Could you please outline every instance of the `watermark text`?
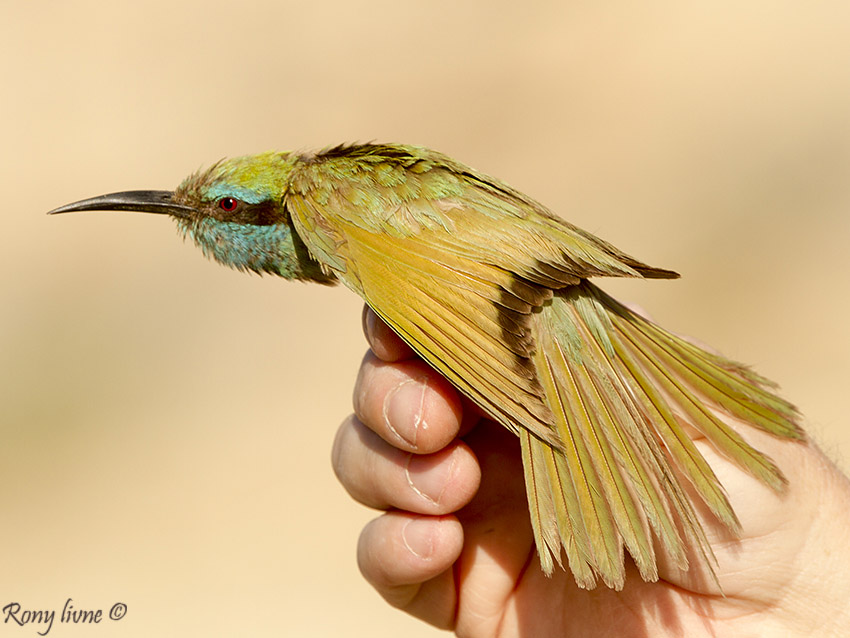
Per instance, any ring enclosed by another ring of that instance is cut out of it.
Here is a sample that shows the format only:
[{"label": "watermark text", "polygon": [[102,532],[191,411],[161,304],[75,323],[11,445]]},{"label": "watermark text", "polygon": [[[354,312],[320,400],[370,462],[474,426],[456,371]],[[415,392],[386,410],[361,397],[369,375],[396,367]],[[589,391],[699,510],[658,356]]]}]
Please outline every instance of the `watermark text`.
[{"label": "watermark text", "polygon": [[27,608],[17,601],[11,602],[2,607],[2,615],[3,623],[25,627],[29,626],[35,629],[37,634],[41,636],[48,635],[55,623],[64,624],[90,625],[99,624],[105,619],[116,621],[121,619],[126,615],[127,607],[124,603],[116,602],[106,612],[102,609],[90,609],[76,606],[71,598],[67,598],[60,612],[54,609],[31,609]]}]

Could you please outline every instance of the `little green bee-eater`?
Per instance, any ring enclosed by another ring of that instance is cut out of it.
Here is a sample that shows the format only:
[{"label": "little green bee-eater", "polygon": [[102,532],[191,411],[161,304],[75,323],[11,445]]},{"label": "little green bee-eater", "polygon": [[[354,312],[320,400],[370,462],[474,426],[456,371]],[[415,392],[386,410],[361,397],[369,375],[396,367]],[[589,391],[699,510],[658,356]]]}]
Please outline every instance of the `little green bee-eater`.
[{"label": "little green bee-eater", "polygon": [[185,179],[175,191],[127,191],[84,200],[51,211],[126,210],[168,214],[208,257],[235,268],[325,284],[340,282],[357,293],[422,358],[520,440],[531,523],[542,569],[548,574],[565,558],[579,586],[592,589],[599,579],[616,590],[624,586],[624,547],[647,582],[658,579],[656,551],[663,552],[680,568],[687,569],[689,549],[712,570],[713,556],[685,483],[731,531],[740,527],[724,489],[687,432],[699,432],[726,458],[779,492],[786,485],[782,471],[718,416],[724,414],[779,437],[803,439],[795,407],[773,393],[773,384],[745,367],[687,342],[624,307],[588,280],[595,277],[677,278],[677,273],[647,265],[557,217],[533,199],[440,153],[414,146],[366,144],[334,147],[317,153],[271,152],[222,161]]}]

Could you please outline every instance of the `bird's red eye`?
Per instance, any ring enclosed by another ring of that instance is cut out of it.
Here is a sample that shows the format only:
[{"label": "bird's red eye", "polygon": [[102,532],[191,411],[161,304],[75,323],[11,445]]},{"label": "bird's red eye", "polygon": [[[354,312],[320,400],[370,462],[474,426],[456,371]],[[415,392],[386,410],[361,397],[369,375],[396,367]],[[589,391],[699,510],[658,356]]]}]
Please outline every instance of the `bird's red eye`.
[{"label": "bird's red eye", "polygon": [[238,200],[230,197],[226,197],[219,200],[219,205],[221,209],[227,212],[231,212],[235,210],[238,205]]}]

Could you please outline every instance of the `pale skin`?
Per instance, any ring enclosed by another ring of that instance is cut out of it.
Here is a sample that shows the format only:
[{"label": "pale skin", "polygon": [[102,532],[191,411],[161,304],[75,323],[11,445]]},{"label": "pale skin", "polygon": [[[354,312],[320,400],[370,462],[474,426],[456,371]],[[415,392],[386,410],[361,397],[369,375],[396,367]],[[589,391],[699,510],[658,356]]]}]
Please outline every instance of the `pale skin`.
[{"label": "pale skin", "polygon": [[632,566],[623,590],[617,593],[601,585],[592,591],[579,590],[570,574],[558,569],[550,579],[540,572],[530,527],[517,438],[483,416],[367,309],[364,313],[364,329],[371,348],[361,366],[354,393],[354,414],[341,424],[333,449],[333,467],[346,490],[363,505],[387,511],[364,527],[357,548],[358,563],[366,580],[391,604],[431,624],[469,638],[529,636],[616,636],[620,638],[676,636],[850,636],[850,483],[816,446],[781,440],[744,428],[745,436],[778,463],[790,482],[781,496],[738,470],[701,441],[697,444],[725,486],[744,529],[737,540],[703,512],[703,520],[717,559],[716,574],[722,589],[698,567],[683,573],[659,559],[660,581],[645,584]]}]

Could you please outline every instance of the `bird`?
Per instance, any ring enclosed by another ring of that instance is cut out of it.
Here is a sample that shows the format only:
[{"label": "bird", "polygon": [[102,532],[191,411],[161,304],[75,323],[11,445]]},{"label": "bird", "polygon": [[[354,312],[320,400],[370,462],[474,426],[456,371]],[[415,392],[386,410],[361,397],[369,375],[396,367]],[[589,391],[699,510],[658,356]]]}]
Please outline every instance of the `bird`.
[{"label": "bird", "polygon": [[776,385],[753,370],[673,334],[609,296],[592,281],[604,277],[675,279],[679,273],[648,265],[566,221],[521,191],[436,151],[418,146],[370,143],[337,145],[317,151],[274,151],[222,160],[187,177],[174,191],[124,191],[86,199],[54,209],[49,214],[101,210],[167,214],[207,257],[239,270],[328,285],[340,283],[355,292],[416,353],[495,420],[519,438],[530,520],[541,571],[570,570],[579,588],[592,589],[601,583],[617,591],[625,585],[627,551],[644,581],[657,581],[660,552],[683,571],[696,562],[706,565],[714,580],[716,561],[696,509],[700,500],[728,530],[738,535],[742,528],[723,486],[692,440],[703,436],[721,455],[780,494],[788,483],[780,468],[728,424],[726,416],[779,438],[805,441],[797,408],[777,394]]}]

